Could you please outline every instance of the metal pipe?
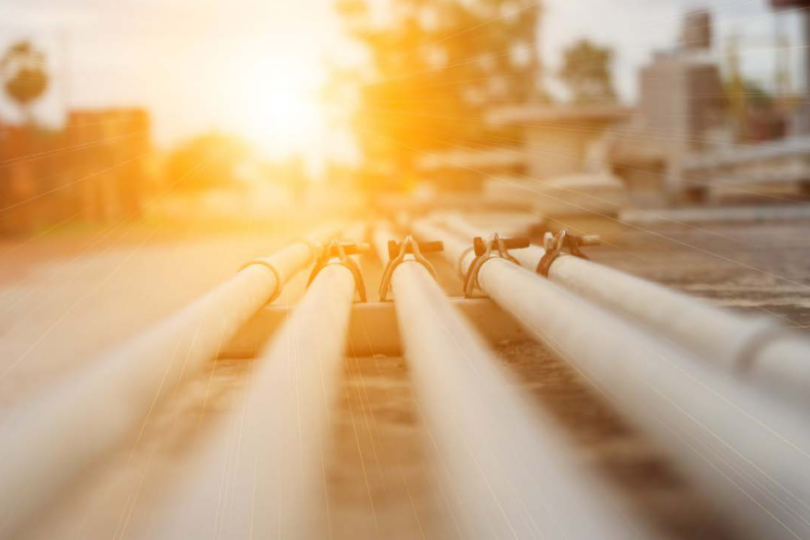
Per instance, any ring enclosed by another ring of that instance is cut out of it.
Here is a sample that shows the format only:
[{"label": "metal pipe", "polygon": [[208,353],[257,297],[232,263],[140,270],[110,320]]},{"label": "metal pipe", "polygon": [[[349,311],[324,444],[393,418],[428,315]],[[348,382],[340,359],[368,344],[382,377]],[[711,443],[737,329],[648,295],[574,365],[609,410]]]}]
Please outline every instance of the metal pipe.
[{"label": "metal pipe", "polygon": [[333,236],[338,229],[330,227],[318,231],[269,257],[246,267],[235,276],[179,311],[152,326],[148,330],[101,356],[86,369],[12,411],[0,432],[0,537],[10,537],[89,466],[135,432],[149,414],[155,404],[172,391],[184,376],[195,372],[211,359],[253,313],[279,292],[285,280],[310,264],[314,255],[313,243]]},{"label": "metal pipe", "polygon": [[[632,528],[613,499],[603,496],[598,484],[573,465],[561,436],[551,421],[539,416],[516,389],[508,374],[476,333],[452,306],[427,269],[416,261],[406,261],[394,269],[391,281],[400,332],[422,415],[429,430],[439,469],[461,538],[569,538],[576,539],[649,537],[640,530]],[[374,243],[381,261],[388,261],[387,242],[393,238],[388,231],[381,229],[374,234]]]},{"label": "metal pipe", "polygon": [[[551,265],[548,276],[550,280],[580,295],[637,320],[691,352],[736,373],[798,399],[805,399],[810,388],[810,340],[783,327],[771,317],[746,317],[713,307],[703,302],[650,282],[577,257],[562,256]],[[457,215],[444,221],[448,228],[470,238],[490,235],[491,231],[475,227]],[[534,270],[545,253],[544,248],[533,246],[511,253],[524,268]]]},{"label": "metal pipe", "polygon": [[[493,257],[481,266],[477,280],[483,290],[525,327],[558,352],[610,399],[613,405],[658,441],[663,449],[736,520],[742,534],[762,538],[803,537],[810,534],[810,435],[805,422],[765,395],[740,384],[715,367],[696,360],[624,320],[505,259]],[[416,234],[445,242],[446,256],[452,262],[465,255],[466,245],[446,229],[423,222],[415,224]],[[472,257],[466,255],[463,270],[469,266]]]},{"label": "metal pipe", "polygon": [[313,538],[325,536],[318,519],[313,519],[312,505],[326,498],[322,455],[329,433],[329,414],[337,404],[341,368],[356,280],[348,267],[330,264],[319,273],[294,311],[259,359],[257,371],[250,382],[242,403],[231,417],[236,433],[229,436],[221,430],[187,473],[189,477],[178,496],[166,506],[160,530],[148,533],[150,538]]}]

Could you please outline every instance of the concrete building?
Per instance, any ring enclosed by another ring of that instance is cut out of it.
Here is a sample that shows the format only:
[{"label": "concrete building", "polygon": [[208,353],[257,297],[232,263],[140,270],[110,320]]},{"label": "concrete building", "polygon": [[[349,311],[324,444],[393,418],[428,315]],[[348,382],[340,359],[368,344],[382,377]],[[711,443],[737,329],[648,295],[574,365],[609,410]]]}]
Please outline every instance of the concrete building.
[{"label": "concrete building", "polygon": [[640,69],[638,80],[639,94],[637,113],[629,127],[616,135],[611,152],[612,170],[625,180],[636,203],[643,205],[663,204],[674,198],[684,196],[678,166],[690,154],[709,152],[730,142],[730,134],[727,102],[719,67],[709,54],[712,43],[711,19],[704,11],[688,14],[685,19],[679,46],[675,50],[657,53],[649,64]]},{"label": "concrete building", "polygon": [[[630,188],[636,202],[644,205],[703,201],[716,197],[740,197],[745,193],[756,197],[760,190],[777,189],[784,195],[794,192],[806,192],[809,178],[806,153],[810,123],[810,105],[804,103],[787,119],[785,111],[768,104],[756,103],[749,95],[736,58],[737,45],[730,44],[728,82],[731,89],[727,99],[719,68],[709,55],[711,44],[711,19],[697,13],[685,17],[680,47],[659,55],[640,71],[638,115],[631,129],[620,135],[612,151],[613,171],[624,179]],[[771,0],[773,8],[810,8],[810,0]],[[810,40],[810,14],[804,9],[802,16],[806,24],[806,40]],[[810,88],[810,77],[805,83],[805,88]],[[783,139],[792,130],[792,137]]]},{"label": "concrete building", "polygon": [[486,116],[487,123],[494,127],[517,127],[521,134],[519,146],[483,149],[455,150],[427,155],[419,161],[420,170],[430,179],[438,179],[440,185],[448,185],[448,178],[463,179],[456,182],[482,189],[483,197],[491,204],[511,205],[533,210],[547,216],[565,217],[567,221],[584,216],[595,217],[600,221],[615,215],[627,203],[626,190],[619,179],[609,173],[604,141],[611,130],[625,123],[632,115],[631,109],[615,104],[595,105],[568,105],[527,104],[496,108]]},{"label": "concrete building", "polygon": [[57,131],[10,125],[0,126],[0,233],[23,233],[70,219],[107,222],[114,219],[138,217],[147,178],[146,159],[151,152],[150,120],[147,112],[140,109],[115,109],[111,110],[70,111],[66,129]]},{"label": "concrete building", "polygon": [[67,142],[74,150],[70,155],[70,167],[76,179],[76,193],[79,210],[85,219],[95,221],[109,221],[114,219],[136,217],[140,213],[146,175],[145,162],[151,150],[150,119],[148,113],[141,109],[112,109],[108,110],[76,110],[70,112],[67,127]]},{"label": "concrete building", "polygon": [[[805,95],[810,93],[810,0],[770,0],[770,4],[774,10],[796,9],[799,12],[803,22],[803,42],[797,48],[802,50],[804,57],[804,89]],[[800,105],[797,117],[794,119],[793,128],[793,135],[810,135],[810,104],[805,101]]]},{"label": "concrete building", "polygon": [[537,181],[583,172],[588,154],[593,145],[602,138],[607,130],[628,120],[631,115],[631,109],[618,105],[534,105],[528,104],[495,109],[488,114],[487,122],[496,127],[517,125],[523,133],[523,145],[522,150],[526,164],[526,174]]},{"label": "concrete building", "polygon": [[726,101],[719,68],[716,64],[702,55],[689,53],[658,54],[652,62],[643,68],[639,75],[639,100],[638,111],[641,129],[645,131],[661,145],[667,147],[669,152],[680,153],[704,150],[712,144],[712,135],[724,127],[726,120]]},{"label": "concrete building", "polygon": [[522,148],[496,147],[480,149],[455,149],[427,154],[421,157],[417,162],[417,166],[421,174],[428,179],[438,188],[456,191],[468,191],[478,189],[487,177],[505,175],[522,176],[527,174],[528,161]]},{"label": "concrete building", "polygon": [[474,177],[507,176],[517,178],[526,177],[541,181],[581,173],[586,169],[586,162],[591,149],[605,134],[608,129],[624,122],[631,116],[631,109],[617,105],[602,105],[588,106],[528,104],[497,108],[487,113],[486,122],[493,127],[517,126],[522,134],[520,145],[478,149],[456,149],[426,155],[418,161],[418,167],[427,177],[446,179],[450,177],[467,178],[469,182],[475,182]]},{"label": "concrete building", "polygon": [[713,42],[713,30],[712,17],[709,11],[700,9],[692,11],[686,14],[681,30],[680,45],[684,50],[696,50],[701,51],[711,49]]},{"label": "concrete building", "polygon": [[62,188],[69,174],[64,164],[64,150],[66,145],[63,132],[30,129],[22,126],[0,125],[0,233],[22,233],[66,218],[71,212],[70,194]]}]

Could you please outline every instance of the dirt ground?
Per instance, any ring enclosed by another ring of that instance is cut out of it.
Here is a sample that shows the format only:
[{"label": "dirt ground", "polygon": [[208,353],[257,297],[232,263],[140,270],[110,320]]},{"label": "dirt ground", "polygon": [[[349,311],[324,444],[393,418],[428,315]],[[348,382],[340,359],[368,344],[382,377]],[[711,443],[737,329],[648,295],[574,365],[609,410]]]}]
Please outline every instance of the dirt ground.
[{"label": "dirt ground", "polygon": [[[94,354],[137,332],[234,273],[245,260],[268,253],[285,241],[289,233],[271,230],[159,240],[124,229],[101,236],[46,237],[0,243],[0,400],[0,422],[6,410],[91,362]],[[366,358],[345,358],[340,402],[335,406],[329,449],[324,457],[332,538],[448,538],[454,535],[428,462],[424,428],[419,417],[415,393],[404,358],[376,355]],[[212,438],[226,436],[225,426],[253,371],[252,361],[221,359],[183,384],[152,418],[141,438],[98,464],[27,531],[25,538],[150,538],[159,524],[162,509],[183,492],[177,487],[182,469]],[[588,251],[594,260],[662,283],[728,308],[754,313],[767,313],[805,331],[810,327],[810,222],[794,221],[765,224],[671,225],[644,230],[629,228],[611,236],[608,244]],[[726,527],[727,518],[718,514],[651,442],[624,422],[599,395],[541,343],[500,343],[498,354],[536,406],[557,421],[570,440],[573,459],[600,476],[655,531],[672,538],[732,538],[735,533]],[[302,291],[301,277],[287,293],[292,299]],[[325,512],[320,502],[312,501],[312,516]],[[444,283],[451,292],[458,292],[458,283]],[[376,289],[376,281],[369,275],[370,289]]]}]

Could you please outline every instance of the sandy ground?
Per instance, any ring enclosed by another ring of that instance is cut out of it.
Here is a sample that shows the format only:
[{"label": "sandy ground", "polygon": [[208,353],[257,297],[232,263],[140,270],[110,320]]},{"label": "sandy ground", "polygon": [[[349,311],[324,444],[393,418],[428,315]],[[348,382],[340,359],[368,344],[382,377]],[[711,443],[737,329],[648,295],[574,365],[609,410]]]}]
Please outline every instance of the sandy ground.
[{"label": "sandy ground", "polygon": [[[0,244],[3,262],[0,280],[0,413],[92,361],[92,355],[136,332],[231,275],[247,259],[267,253],[284,241],[285,233],[267,231],[158,241],[123,229],[103,238],[45,238]],[[334,538],[453,538],[454,531],[429,465],[426,436],[405,361],[399,357],[346,358],[340,400],[335,408],[329,446],[324,455],[329,509],[329,528]],[[221,359],[185,383],[153,416],[140,439],[125,446],[96,467],[26,531],[26,538],[149,538],[159,525],[163,510],[182,494],[183,469],[212,438],[227,436],[233,409],[251,376],[253,362]],[[629,229],[590,253],[598,261],[672,286],[730,308],[776,316],[801,329],[810,326],[809,222],[798,221],[767,225],[666,226],[647,231]],[[720,517],[648,440],[628,426],[599,395],[540,343],[502,343],[499,355],[537,406],[557,421],[571,441],[572,457],[599,476],[655,530],[674,538],[733,538]],[[313,521],[325,515],[324,503],[312,501]],[[446,289],[457,294],[459,284],[445,278]],[[293,297],[301,290],[301,279],[288,293]],[[369,274],[370,289],[376,289],[376,280]]]}]

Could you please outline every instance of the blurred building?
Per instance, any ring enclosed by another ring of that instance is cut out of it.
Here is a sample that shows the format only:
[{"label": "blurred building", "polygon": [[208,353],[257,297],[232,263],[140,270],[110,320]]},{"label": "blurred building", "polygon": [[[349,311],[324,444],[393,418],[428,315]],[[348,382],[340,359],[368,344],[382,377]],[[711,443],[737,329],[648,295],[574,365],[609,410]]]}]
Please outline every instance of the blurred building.
[{"label": "blurred building", "polygon": [[443,189],[455,191],[466,191],[479,189],[486,177],[506,175],[515,176],[526,175],[528,167],[528,161],[523,150],[519,148],[500,147],[481,149],[472,148],[466,149],[457,148],[426,154],[418,159],[417,166],[423,177],[428,179],[436,186]]},{"label": "blurred building", "polygon": [[0,233],[16,233],[28,231],[47,224],[65,219],[70,214],[70,196],[62,189],[68,173],[64,164],[64,152],[65,142],[63,133],[43,130],[34,130],[18,126],[0,124]]},{"label": "blurred building", "polygon": [[0,125],[0,233],[23,233],[71,219],[106,222],[115,219],[138,217],[147,181],[146,157],[151,151],[150,121],[148,113],[140,109],[115,109],[99,111],[70,111],[65,130],[57,131],[22,126]]},{"label": "blurred building", "polygon": [[[803,50],[804,60],[804,90],[805,94],[810,93],[810,0],[770,0],[771,7],[775,10],[795,9],[799,13],[803,23],[803,42],[796,48]],[[810,134],[810,103],[803,101],[798,108],[798,113],[793,120],[793,128],[792,130],[794,135],[806,135]]]},{"label": "blurred building", "polygon": [[504,207],[532,210],[547,216],[564,217],[568,223],[586,216],[593,217],[599,222],[616,215],[626,204],[626,190],[619,179],[609,173],[604,141],[609,132],[628,121],[633,110],[617,104],[582,105],[529,103],[495,108],[486,115],[486,123],[494,128],[517,128],[521,144],[486,149],[452,150],[426,155],[418,163],[423,174],[438,186],[464,186],[468,189],[479,189],[490,205],[498,204]]},{"label": "blurred building", "polygon": [[494,109],[487,117],[487,122],[496,127],[515,126],[521,128],[523,145],[522,152],[527,176],[540,181],[584,172],[588,155],[594,144],[602,138],[607,130],[628,120],[633,112],[629,108],[616,104],[594,105],[559,105],[527,104]]},{"label": "blurred building", "polygon": [[517,127],[520,132],[520,145],[487,148],[455,149],[425,155],[418,162],[419,169],[425,176],[446,187],[479,187],[487,178],[494,177],[529,178],[540,181],[555,179],[567,175],[574,175],[584,172],[592,149],[610,128],[625,122],[631,116],[631,109],[618,105],[568,105],[526,104],[500,107],[492,110],[486,115],[486,123],[494,128]]},{"label": "blurred building", "polygon": [[686,50],[692,50],[703,51],[711,49],[713,42],[713,29],[711,13],[707,10],[700,9],[689,12],[685,16],[681,31],[680,46]]},{"label": "blurred building", "polygon": [[673,50],[657,53],[651,62],[640,70],[638,80],[638,105],[636,114],[630,127],[616,134],[611,153],[612,170],[624,179],[637,203],[644,205],[664,203],[670,194],[680,191],[679,176],[674,172],[686,155],[704,152],[728,143],[730,135],[729,127],[728,106],[720,68],[710,55],[712,40],[711,17],[704,11],[688,13],[684,19],[679,46]]},{"label": "blurred building", "polygon": [[73,149],[70,154],[70,167],[74,174],[76,185],[75,192],[79,210],[86,219],[96,221],[108,221],[121,218],[135,218],[140,213],[146,182],[146,158],[151,149],[150,118],[145,110],[137,109],[75,110],[70,112],[67,125],[67,138],[69,146]]},{"label": "blurred building", "polygon": [[639,75],[639,96],[638,111],[642,129],[675,152],[699,151],[709,144],[711,132],[723,128],[726,120],[726,101],[719,67],[712,61],[703,56],[689,53],[663,53],[656,56],[653,62],[643,68]]},{"label": "blurred building", "polygon": [[[807,140],[810,133],[810,104],[800,99],[797,107],[789,106],[788,85],[785,89],[786,63],[784,56],[778,56],[775,87],[781,94],[774,97],[754,81],[744,78],[741,62],[741,48],[753,43],[733,35],[724,48],[725,82],[721,79],[720,67],[711,55],[712,40],[711,19],[706,12],[693,12],[685,17],[679,46],[671,51],[660,53],[639,74],[639,111],[631,127],[617,136],[611,153],[613,172],[622,177],[629,187],[636,203],[644,205],[678,202],[701,202],[729,191],[756,195],[758,189],[770,186],[789,194],[791,190],[806,190],[810,182],[806,156]],[[790,8],[810,8],[810,0],[771,0],[775,9]],[[805,44],[802,48],[810,64],[807,46],[810,41],[810,12],[800,9],[805,25]],[[806,70],[805,88],[810,88],[810,68]],[[773,47],[777,55],[783,54],[784,45]]]}]

